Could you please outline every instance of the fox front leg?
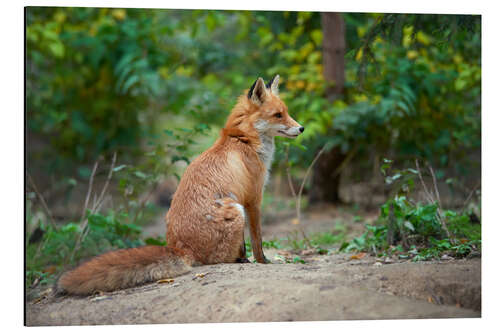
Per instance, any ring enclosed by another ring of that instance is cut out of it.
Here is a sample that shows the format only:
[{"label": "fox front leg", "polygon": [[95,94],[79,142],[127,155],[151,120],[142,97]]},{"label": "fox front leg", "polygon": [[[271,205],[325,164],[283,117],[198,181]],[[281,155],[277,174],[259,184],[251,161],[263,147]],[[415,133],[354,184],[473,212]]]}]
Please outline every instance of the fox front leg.
[{"label": "fox front leg", "polygon": [[260,213],[260,209],[258,205],[252,204],[247,207],[247,211],[248,213],[252,248],[253,252],[255,258],[258,263],[269,263],[270,261],[265,258],[262,248],[262,237],[261,232]]},{"label": "fox front leg", "polygon": [[243,236],[242,243],[240,250],[240,255],[236,260],[237,263],[250,263],[246,256],[246,249],[245,240]]}]

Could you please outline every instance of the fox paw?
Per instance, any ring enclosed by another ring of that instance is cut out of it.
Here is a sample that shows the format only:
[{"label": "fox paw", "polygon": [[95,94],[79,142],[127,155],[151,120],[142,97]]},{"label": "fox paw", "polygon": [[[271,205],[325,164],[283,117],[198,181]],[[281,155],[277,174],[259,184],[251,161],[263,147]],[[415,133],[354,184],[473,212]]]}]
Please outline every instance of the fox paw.
[{"label": "fox paw", "polygon": [[236,263],[249,263],[251,262],[247,259],[249,258],[237,258],[236,261]]}]

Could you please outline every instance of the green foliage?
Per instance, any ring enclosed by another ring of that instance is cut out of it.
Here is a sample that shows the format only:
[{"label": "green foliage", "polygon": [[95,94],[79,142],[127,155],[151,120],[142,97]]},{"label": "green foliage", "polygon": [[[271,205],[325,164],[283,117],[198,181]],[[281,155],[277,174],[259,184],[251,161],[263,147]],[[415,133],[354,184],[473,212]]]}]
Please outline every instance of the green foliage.
[{"label": "green foliage", "polygon": [[[29,130],[42,135],[58,134],[48,138],[53,149],[49,167],[61,170],[69,158],[80,162],[95,158],[98,154],[123,146],[130,146],[137,143],[140,133],[138,111],[146,107],[150,97],[158,96],[160,88],[158,68],[162,62],[160,49],[156,45],[156,19],[139,10],[76,8],[28,8],[27,15],[27,109]],[[54,151],[58,159],[54,160]]]},{"label": "green foliage", "polygon": [[283,161],[284,143],[290,145],[289,164],[302,167],[311,162],[317,149],[326,144],[328,149],[338,145],[344,152],[355,151],[355,163],[364,163],[367,150],[386,154],[389,150],[402,157],[422,157],[441,167],[454,167],[463,174],[475,163],[466,157],[469,150],[480,148],[480,20],[478,16],[385,14],[343,14],[346,27],[346,52],[344,96],[332,103],[325,96],[326,83],[323,76],[323,36],[320,13],[298,12],[202,11],[88,8],[31,8],[27,11],[27,110],[29,130],[49,142],[50,149],[33,161],[44,165],[46,173],[65,172],[77,169],[74,165],[95,160],[96,156],[118,149],[125,155],[140,156],[141,143],[162,132],[165,122],[177,117],[190,124],[199,122],[221,126],[236,97],[258,76],[271,77],[278,72],[284,80],[280,92],[291,112],[307,129],[297,141],[277,140],[277,161]]},{"label": "green foliage", "polygon": [[444,254],[454,257],[464,257],[470,254],[481,250],[481,230],[480,225],[472,224],[467,215],[461,215],[451,209],[444,212],[448,216],[454,216],[455,218],[446,220],[449,228],[460,235],[460,239],[448,238],[437,219],[436,205],[422,205],[414,206],[404,199],[398,198],[398,203],[393,202],[396,220],[396,240],[397,246],[390,245],[387,240],[387,235],[390,223],[387,216],[382,211],[377,225],[365,225],[366,230],[362,235],[342,244],[338,251],[350,252],[354,251],[361,252],[369,252],[379,256],[386,256],[398,253],[400,258],[411,258],[415,261],[421,260],[438,259]]},{"label": "green foliage", "polygon": [[290,248],[295,251],[298,251],[312,248],[316,250],[317,253],[321,254],[325,254],[329,252],[325,247],[331,247],[337,244],[342,244],[346,236],[346,227],[337,221],[332,231],[324,232],[318,232],[312,233],[307,236],[297,230],[289,233],[286,239],[281,240],[282,247],[285,246]]},{"label": "green foliage", "polygon": [[372,251],[373,248],[382,247],[386,244],[386,234],[387,228],[384,226],[380,227],[367,224],[365,227],[367,231],[360,236],[355,238],[349,242],[343,242],[341,246],[339,247],[339,251],[343,251],[347,252],[356,251],[360,252],[367,251]]},{"label": "green foliage", "polygon": [[146,245],[164,246],[168,245],[167,244],[165,238],[159,236],[155,238],[151,237],[145,239],[144,241]]},{"label": "green foliage", "polygon": [[39,224],[44,232],[43,238],[37,243],[33,244],[28,244],[26,254],[27,286],[30,286],[36,278],[41,277],[44,283],[49,281],[67,265],[72,266],[84,259],[112,250],[123,248],[137,247],[145,244],[140,239],[141,229],[138,225],[122,223],[125,217],[123,214],[116,215],[112,212],[106,215],[98,214],[88,215],[88,231],[80,247],[74,253],[76,241],[82,233],[81,227],[79,223],[70,222],[57,229],[51,225]]},{"label": "green foliage", "polygon": [[[260,73],[262,65],[261,54],[246,52],[259,39],[254,32],[259,27],[249,24],[254,19],[245,12],[87,8],[45,8],[29,7],[27,13],[27,126],[34,139],[43,142],[42,150],[37,148],[38,157],[28,167],[40,169],[49,174],[65,174],[84,163],[93,162],[97,156],[118,150],[132,161],[140,155],[142,142],[162,131],[165,122],[175,117],[183,119],[189,124],[199,122],[221,125],[237,97]],[[261,22],[264,17],[275,14],[263,12],[254,14]],[[235,38],[239,40],[240,48],[233,48]],[[239,25],[237,20],[244,20],[248,25]]]},{"label": "green foliage", "polygon": [[395,185],[398,194],[386,201],[380,208],[380,214],[376,225],[365,225],[366,232],[349,242],[344,242],[339,250],[348,252],[352,251],[369,252],[378,255],[390,255],[398,253],[401,258],[407,258],[411,257],[415,260],[425,260],[437,258],[444,254],[455,257],[464,257],[470,254],[481,250],[481,225],[473,223],[467,213],[450,210],[445,210],[441,212],[437,202],[428,203],[426,204],[415,202],[401,193],[409,194],[414,185],[413,179],[420,173],[415,169],[394,170],[393,174],[388,173],[392,161],[384,160],[381,170],[386,179],[386,183]]},{"label": "green foliage", "polygon": [[265,248],[270,248],[279,249],[283,248],[283,246],[280,241],[281,240],[274,239],[273,240],[267,241],[262,240],[262,247]]},{"label": "green foliage", "polygon": [[246,256],[248,259],[251,255],[252,257],[253,251],[252,253],[252,248],[251,244],[249,240],[246,240],[245,243]]},{"label": "green foliage", "polygon": [[[210,128],[207,124],[200,123],[190,128],[184,128],[166,129],[156,138],[151,138],[148,142],[147,148],[141,160],[134,165],[124,164],[116,166],[114,170],[118,180],[118,188],[122,196],[121,201],[117,208],[117,210],[126,212],[127,222],[143,224],[151,219],[157,212],[154,205],[148,204],[148,200],[157,187],[166,176],[173,175],[179,179],[178,168],[178,164],[190,164],[190,159],[197,151],[197,140],[203,138],[208,135]],[[148,193],[145,198],[144,193]]]},{"label": "green foliage", "polygon": [[[274,38],[269,38],[269,48],[279,50],[280,63],[270,68],[269,72],[279,72],[286,80],[286,89],[282,94],[292,112],[307,129],[301,137],[293,142],[290,151],[290,165],[307,166],[322,145],[330,149],[338,145],[343,153],[355,152],[353,162],[359,164],[374,163],[366,158],[367,153],[387,154],[391,150],[400,159],[419,157],[430,161],[439,168],[454,168],[461,176],[478,167],[478,163],[467,157],[469,152],[480,148],[480,87],[481,83],[480,42],[480,19],[476,16],[383,14],[345,14],[347,51],[345,67],[345,84],[343,97],[331,103],[326,99],[321,50],[322,31],[311,23],[319,21],[319,17],[314,14],[308,16],[297,13],[296,26],[291,30],[274,34]],[[307,152],[296,148],[300,144],[308,147]]]}]

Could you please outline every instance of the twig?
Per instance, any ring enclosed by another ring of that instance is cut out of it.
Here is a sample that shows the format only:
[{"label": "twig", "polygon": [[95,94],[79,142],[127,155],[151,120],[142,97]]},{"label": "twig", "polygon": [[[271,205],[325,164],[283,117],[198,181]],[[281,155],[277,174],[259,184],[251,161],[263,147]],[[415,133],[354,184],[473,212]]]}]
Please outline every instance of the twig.
[{"label": "twig", "polygon": [[286,170],[288,182],[292,195],[293,195],[295,199],[297,195],[294,188],[291,177],[290,169],[288,166]]},{"label": "twig", "polygon": [[288,164],[288,162],[289,150],[287,146],[286,157],[286,162],[287,166],[286,170],[288,182],[291,191],[296,203],[297,221],[299,222],[299,226],[298,229],[299,229],[301,233],[303,238],[306,242],[309,247],[313,247],[312,246],[302,227],[302,225],[300,225],[300,206],[298,202],[298,196],[294,188],[291,177],[290,168]]},{"label": "twig", "polygon": [[[92,191],[92,187],[94,180],[95,174],[99,163],[96,160],[89,182],[89,188],[87,194],[80,224],[81,224],[81,230],[70,257],[69,258],[70,261],[73,260],[75,254],[78,250],[89,231],[88,224],[88,218],[85,218],[85,213],[87,209],[88,205],[88,201],[90,197]],[[94,195],[94,202],[90,211],[90,214],[93,214],[99,211],[104,201],[104,196],[110,181],[112,177],[114,167],[116,160],[116,152],[114,152],[112,161],[105,184],[104,185],[99,196]]]},{"label": "twig", "polygon": [[307,179],[312,168],[318,159],[324,151],[326,148],[326,143],[316,155],[312,162],[306,171],[306,173],[304,177],[299,190],[297,194],[297,202],[296,206],[297,214],[297,218],[300,223],[300,215],[301,199],[303,190]]},{"label": "twig", "polygon": [[80,220],[80,223],[82,223],[85,217],[86,209],[87,211],[90,195],[91,197],[93,183],[95,174],[99,163],[99,160],[97,160],[94,165],[89,181],[89,186],[86,197]]},{"label": "twig", "polygon": [[296,195],[295,189],[292,182],[290,170],[290,167],[288,163],[289,155],[289,146],[287,146],[286,153],[286,171],[288,183],[292,194],[295,199],[296,199],[297,193]]},{"label": "twig", "polygon": [[430,171],[432,177],[435,194],[435,196],[437,199],[436,201],[438,205],[437,212],[437,217],[451,242],[454,243],[454,239],[452,239],[451,235],[447,227],[445,219],[443,216],[442,211],[439,190],[438,192],[437,181],[432,167],[428,162],[428,167]]},{"label": "twig", "polygon": [[109,172],[108,171],[108,176],[105,183],[103,187],[100,195],[98,201],[97,199],[97,203],[96,207],[100,203],[102,204],[105,193],[112,177],[113,172],[116,160],[117,152],[116,154],[116,150],[113,155],[112,161]]},{"label": "twig", "polygon": [[471,199],[473,195],[479,186],[480,186],[481,182],[479,180],[477,183],[470,192],[463,205],[461,212],[461,214],[463,213],[467,205]]},{"label": "twig", "polygon": [[287,166],[286,170],[288,182],[289,186],[294,197],[296,202],[296,217],[299,224],[299,229],[304,239],[309,247],[313,247],[310,241],[306,235],[305,232],[300,224],[301,216],[301,199],[305,183],[307,179],[312,168],[318,159],[325,149],[326,145],[325,144],[319,152],[318,152],[308,168],[302,182],[298,193],[296,193],[291,179],[290,167],[288,165],[288,156],[289,151],[287,146],[286,157]]},{"label": "twig", "polygon": [[427,187],[422,177],[422,174],[419,166],[418,159],[415,159],[416,166],[419,178],[422,184],[426,198],[429,203],[432,203],[434,200]]},{"label": "twig", "polygon": [[355,155],[358,149],[359,145],[360,144],[356,144],[356,145],[349,153],[339,166],[336,169],[334,172],[332,177],[336,177],[337,176],[342,172],[345,167]]},{"label": "twig", "polygon": [[[116,160],[116,152],[114,152],[111,165],[108,174],[106,181],[103,187],[99,196],[98,198],[95,193],[93,203],[91,210],[91,214],[92,214],[99,211],[102,206],[103,203],[105,202],[104,197],[105,194],[113,173]],[[83,224],[82,230],[86,228],[88,221],[86,218]],[[83,237],[84,239],[86,234],[85,233]]]},{"label": "twig", "polygon": [[148,194],[144,200],[142,200],[140,205],[135,215],[132,223],[134,223],[135,224],[140,213],[144,208],[146,203],[146,201],[147,203],[154,192],[155,192],[158,187],[158,184],[155,184]]},{"label": "twig", "polygon": [[423,186],[425,193],[430,204],[437,203],[438,207],[437,208],[437,213],[436,217],[442,226],[451,242],[454,243],[454,239],[452,238],[447,226],[441,210],[441,205],[439,191],[438,191],[436,178],[432,168],[429,163],[428,166],[432,177],[435,194],[433,195],[431,194],[422,178],[421,172],[417,158],[415,161],[419,178]]},{"label": "twig", "polygon": [[428,167],[430,171],[433,181],[434,188],[436,197],[437,198],[437,202],[439,206],[440,209],[441,207],[441,203],[439,191],[438,191],[436,178],[432,167],[429,163],[428,166]]},{"label": "twig", "polygon": [[27,173],[29,183],[30,181],[31,186],[39,198],[41,203],[45,210],[48,216],[49,220],[54,228],[57,229],[53,216],[47,204],[42,195],[38,190],[32,178],[28,172]]}]

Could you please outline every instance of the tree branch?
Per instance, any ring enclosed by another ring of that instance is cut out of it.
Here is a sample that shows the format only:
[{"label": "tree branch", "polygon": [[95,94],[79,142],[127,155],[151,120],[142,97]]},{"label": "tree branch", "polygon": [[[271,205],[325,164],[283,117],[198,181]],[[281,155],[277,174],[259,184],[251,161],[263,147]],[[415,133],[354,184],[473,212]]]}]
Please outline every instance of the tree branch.
[{"label": "tree branch", "polygon": [[31,186],[39,198],[41,203],[47,214],[50,222],[55,229],[57,229],[57,227],[52,214],[44,198],[40,192],[39,192],[37,187],[29,173],[27,171],[28,180]]}]

